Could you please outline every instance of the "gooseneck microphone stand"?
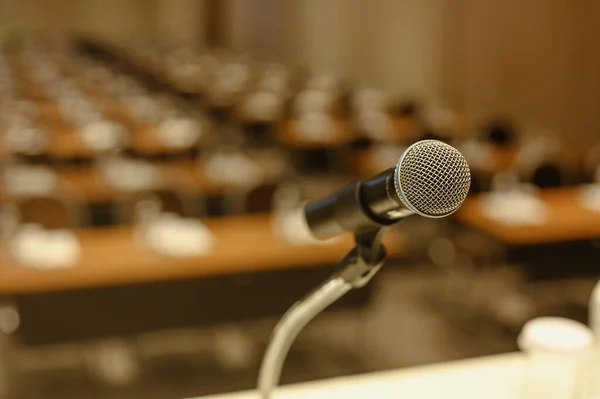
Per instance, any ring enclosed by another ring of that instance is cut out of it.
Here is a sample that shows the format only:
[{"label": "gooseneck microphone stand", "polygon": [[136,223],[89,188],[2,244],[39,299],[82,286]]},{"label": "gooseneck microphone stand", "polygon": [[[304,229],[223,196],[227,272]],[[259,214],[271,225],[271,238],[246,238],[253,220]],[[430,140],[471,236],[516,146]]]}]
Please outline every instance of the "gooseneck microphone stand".
[{"label": "gooseneck microphone stand", "polygon": [[355,235],[356,246],[340,261],[340,270],[333,275],[304,298],[293,305],[283,316],[276,326],[263,359],[259,373],[258,382],[258,390],[263,399],[271,399],[273,391],[279,383],[283,365],[292,344],[299,333],[312,319],[352,289],[360,288],[367,284],[380,268],[386,257],[386,252],[380,242],[385,228],[374,228],[374,229]]}]

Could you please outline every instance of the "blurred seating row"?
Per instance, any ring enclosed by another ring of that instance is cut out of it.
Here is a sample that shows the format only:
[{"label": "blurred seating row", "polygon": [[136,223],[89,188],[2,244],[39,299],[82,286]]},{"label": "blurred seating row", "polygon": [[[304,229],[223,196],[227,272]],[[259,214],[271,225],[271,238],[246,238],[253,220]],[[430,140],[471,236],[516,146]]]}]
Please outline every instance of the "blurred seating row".
[{"label": "blurred seating row", "polygon": [[[175,93],[183,93],[194,98],[208,110],[218,108],[220,117],[243,128],[248,138],[262,126],[264,134],[269,123],[280,143],[293,148],[309,148],[333,146],[340,150],[342,144],[349,143],[353,149],[351,165],[345,164],[346,169],[365,174],[380,170],[382,165],[393,164],[406,145],[419,139],[434,138],[450,142],[464,150],[481,183],[481,190],[489,189],[490,175],[505,171],[518,171],[522,178],[542,187],[569,184],[583,178],[588,180],[595,172],[593,166],[584,165],[583,159],[589,158],[588,148],[565,147],[545,131],[519,131],[519,127],[506,118],[489,119],[480,123],[444,108],[435,106],[421,107],[411,101],[395,101],[383,92],[369,88],[355,88],[338,77],[308,74],[276,63],[259,62],[246,54],[237,54],[221,50],[201,51],[188,48],[167,49],[154,46],[117,46],[105,44],[99,46],[92,43],[91,48],[100,48],[105,57],[125,63],[133,70],[142,70]],[[267,108],[268,103],[278,110],[266,118],[260,111]]]}]

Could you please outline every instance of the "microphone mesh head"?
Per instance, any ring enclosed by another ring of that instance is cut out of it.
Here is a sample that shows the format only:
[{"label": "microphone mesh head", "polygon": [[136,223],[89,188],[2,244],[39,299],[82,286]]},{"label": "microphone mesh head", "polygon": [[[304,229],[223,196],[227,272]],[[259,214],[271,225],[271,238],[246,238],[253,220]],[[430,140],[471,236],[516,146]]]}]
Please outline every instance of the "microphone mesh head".
[{"label": "microphone mesh head", "polygon": [[396,190],[402,201],[409,209],[417,214],[427,217],[436,218],[447,216],[454,212],[461,206],[469,191],[471,177],[469,167],[466,160],[459,151],[447,144],[436,140],[424,140],[414,144],[407,149],[399,160],[395,170],[395,178]]}]

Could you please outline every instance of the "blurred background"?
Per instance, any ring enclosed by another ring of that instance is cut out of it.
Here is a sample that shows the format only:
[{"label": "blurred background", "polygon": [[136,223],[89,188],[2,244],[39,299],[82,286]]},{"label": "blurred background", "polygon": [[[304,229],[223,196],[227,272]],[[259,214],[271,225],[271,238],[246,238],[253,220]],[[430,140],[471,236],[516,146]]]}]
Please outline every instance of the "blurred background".
[{"label": "blurred background", "polygon": [[433,137],[457,147],[469,161],[472,175],[471,194],[461,209],[449,219],[429,220],[415,216],[390,229],[385,240],[390,260],[368,286],[352,293],[312,322],[295,343],[283,372],[283,384],[515,351],[516,337],[525,321],[540,316],[566,316],[586,323],[589,297],[600,273],[600,50],[596,42],[600,5],[596,2],[534,1],[302,0],[0,0],[0,394],[8,398],[183,398],[254,388],[262,353],[277,320],[287,308],[336,270],[337,261],[353,247],[352,236],[315,244],[293,217],[304,201],[322,197],[349,183],[392,167],[408,144]]}]

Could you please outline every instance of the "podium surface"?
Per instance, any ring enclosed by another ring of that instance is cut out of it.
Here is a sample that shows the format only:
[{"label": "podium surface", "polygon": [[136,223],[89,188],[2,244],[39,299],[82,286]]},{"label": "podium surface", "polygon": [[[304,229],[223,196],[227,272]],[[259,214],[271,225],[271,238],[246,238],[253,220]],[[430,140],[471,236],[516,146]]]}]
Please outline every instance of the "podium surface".
[{"label": "podium surface", "polygon": [[[519,398],[526,364],[524,356],[520,353],[505,354],[402,369],[351,376],[291,385],[280,387],[273,399],[329,399],[333,398],[356,399],[395,399],[404,398],[435,399],[439,398],[474,399],[510,399]],[[260,395],[255,390],[204,397],[201,399],[260,399]]]}]

